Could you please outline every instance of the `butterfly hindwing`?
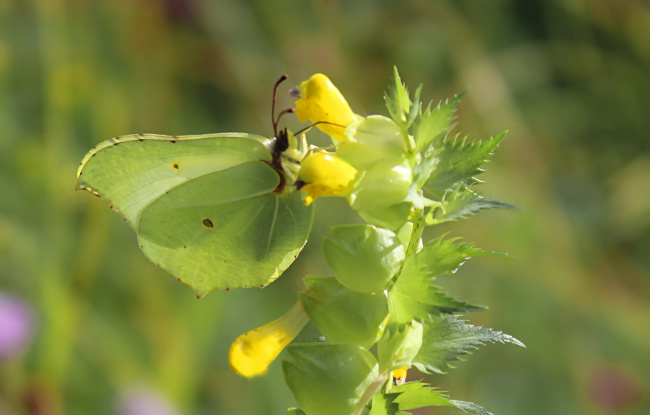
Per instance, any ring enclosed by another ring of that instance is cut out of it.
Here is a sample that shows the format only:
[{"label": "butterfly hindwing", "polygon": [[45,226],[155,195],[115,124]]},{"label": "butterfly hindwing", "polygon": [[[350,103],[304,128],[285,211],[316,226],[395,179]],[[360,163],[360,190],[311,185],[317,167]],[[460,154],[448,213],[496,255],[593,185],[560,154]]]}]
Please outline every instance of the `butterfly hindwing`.
[{"label": "butterfly hindwing", "polygon": [[211,135],[178,137],[147,135],[126,136],[104,142],[87,154],[79,168],[77,187],[99,195],[121,214],[138,235],[140,246],[147,257],[190,286],[200,295],[217,288],[229,288],[267,285],[291,264],[304,245],[311,227],[313,209],[304,206],[297,192],[280,195],[273,192],[280,182],[280,174],[271,166],[272,154],[263,144],[264,138],[240,133],[224,133]]}]

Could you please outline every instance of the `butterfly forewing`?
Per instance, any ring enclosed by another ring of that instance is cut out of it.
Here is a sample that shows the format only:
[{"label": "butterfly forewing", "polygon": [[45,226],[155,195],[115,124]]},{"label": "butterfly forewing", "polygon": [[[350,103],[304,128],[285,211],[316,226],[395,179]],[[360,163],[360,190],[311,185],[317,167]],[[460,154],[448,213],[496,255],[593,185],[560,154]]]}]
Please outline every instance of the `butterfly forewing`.
[{"label": "butterfly forewing", "polygon": [[261,143],[258,136],[225,133],[221,134],[176,137],[149,135],[138,135],[126,136],[104,142],[88,153],[79,166],[77,188],[87,190],[100,196],[122,214],[131,227],[135,229],[142,210],[156,199],[169,190],[202,175],[221,170],[249,161],[262,160],[271,161],[271,154]]}]

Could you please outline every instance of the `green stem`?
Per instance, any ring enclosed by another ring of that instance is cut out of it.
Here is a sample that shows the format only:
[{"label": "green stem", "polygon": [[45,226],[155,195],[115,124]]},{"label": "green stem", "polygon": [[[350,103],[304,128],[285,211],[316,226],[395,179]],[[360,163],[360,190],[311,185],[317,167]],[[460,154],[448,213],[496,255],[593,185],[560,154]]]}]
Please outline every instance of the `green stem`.
[{"label": "green stem", "polygon": [[368,403],[372,398],[383,386],[389,378],[389,373],[382,373],[370,384],[357,404],[354,410],[351,415],[361,415],[361,414]]},{"label": "green stem", "polygon": [[423,209],[415,209],[414,214],[413,224],[413,228],[406,253],[406,258],[407,258],[416,252],[418,248],[419,244],[424,228],[424,216]]}]

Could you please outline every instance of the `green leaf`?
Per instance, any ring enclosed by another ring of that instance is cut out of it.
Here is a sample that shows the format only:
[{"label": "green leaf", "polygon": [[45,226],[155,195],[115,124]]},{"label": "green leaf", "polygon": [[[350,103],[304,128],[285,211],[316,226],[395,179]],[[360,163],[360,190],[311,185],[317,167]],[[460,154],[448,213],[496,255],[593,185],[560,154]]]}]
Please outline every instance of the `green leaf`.
[{"label": "green leaf", "polygon": [[287,415],[308,415],[299,408],[289,408],[287,411]]},{"label": "green leaf", "polygon": [[409,382],[402,385],[393,387],[390,392],[391,395],[397,395],[393,401],[398,404],[400,410],[408,410],[421,408],[431,406],[452,406],[449,400],[443,392],[430,387],[430,385],[420,382]]},{"label": "green leaf", "polygon": [[493,153],[508,132],[504,132],[496,136],[484,141],[467,142],[466,137],[459,141],[458,136],[453,140],[437,143],[425,153],[425,159],[435,159],[435,167],[429,179],[424,185],[424,189],[429,192],[436,198],[442,197],[447,190],[455,188],[460,184],[471,185],[479,182],[474,176],[482,172],[481,167]]},{"label": "green leaf", "polygon": [[384,97],[388,111],[394,121],[401,125],[405,125],[409,116],[412,104],[409,95],[408,91],[402,82],[396,67],[393,67],[393,77],[386,93]]},{"label": "green leaf", "polygon": [[460,184],[456,189],[446,191],[439,206],[434,207],[426,217],[425,220],[428,225],[438,224],[444,222],[458,220],[474,214],[486,209],[495,208],[515,208],[514,206],[504,202],[486,198],[476,193],[464,184]]},{"label": "green leaf", "polygon": [[404,410],[409,410],[432,406],[454,406],[450,400],[445,396],[443,392],[437,390],[424,383],[418,382],[408,382],[408,383],[394,387],[387,393],[380,391],[373,396],[372,405],[369,415],[382,415],[409,414]]},{"label": "green leaf", "polygon": [[389,306],[389,311],[391,318],[400,323],[404,323],[412,320],[423,321],[433,316],[448,313],[472,312],[485,310],[484,306],[477,305],[453,298],[441,291],[439,287],[427,284],[415,283],[411,281],[399,284],[399,280],[388,294]]},{"label": "green leaf", "polygon": [[454,274],[461,265],[473,256],[490,254],[468,243],[462,243],[454,244],[459,238],[452,238],[444,240],[444,235],[430,241],[416,254],[407,258],[403,267],[402,274],[414,274],[408,277],[416,280],[416,276],[426,280],[431,280],[441,275],[450,274]]},{"label": "green leaf", "polygon": [[314,322],[325,337],[332,342],[351,343],[359,345],[367,349],[371,347],[381,336],[381,325],[385,319],[388,312],[386,296],[382,293],[362,293],[347,289],[337,281],[335,277],[324,277],[310,276],[303,279],[309,291],[300,295],[303,307],[310,319]]},{"label": "green leaf", "polygon": [[372,353],[362,347],[350,344],[308,343],[310,344],[292,344],[286,348],[290,358],[283,361],[283,369],[285,380],[299,405],[308,415],[350,414],[354,409],[368,387],[378,375],[378,365]]},{"label": "green leaf", "polygon": [[212,289],[263,286],[274,280],[290,265],[305,244],[311,225],[313,209],[304,206],[297,192],[279,195],[274,192],[280,182],[280,175],[270,164],[273,158],[262,137],[237,133],[178,137],[146,135],[125,136],[102,143],[86,155],[78,171],[77,188],[87,190],[101,197],[124,216],[125,221],[136,231],[140,247],[150,260],[193,288],[200,297]]},{"label": "green leaf", "polygon": [[379,363],[379,369],[382,374],[403,367],[410,367],[413,359],[417,354],[422,344],[423,336],[423,328],[422,324],[414,320],[406,324],[390,323],[386,329],[383,336],[378,344],[377,351]]},{"label": "green leaf", "polygon": [[484,408],[474,403],[470,402],[454,400],[448,401],[454,406],[459,409],[467,413],[470,413],[478,415],[494,415],[490,412]]},{"label": "green leaf", "polygon": [[397,280],[388,292],[390,320],[401,323],[407,323],[414,319],[421,321],[428,319],[432,315],[438,315],[442,313],[469,312],[482,310],[486,308],[449,297],[436,286],[430,285],[431,281],[440,275],[454,273],[470,256],[485,254],[485,252],[468,244],[453,244],[455,239],[445,240],[441,237],[427,243],[418,253],[407,258]]},{"label": "green leaf", "polygon": [[393,402],[395,396],[388,394],[384,394],[383,389],[375,394],[372,399],[371,403],[371,407],[368,415],[396,415],[409,414],[399,410],[399,408],[397,404]]},{"label": "green leaf", "polygon": [[323,242],[323,248],[325,259],[334,272],[335,277],[341,284],[350,289],[361,292],[381,292],[399,269],[405,256],[405,249],[398,237],[392,232],[386,229],[377,228],[371,225],[349,225],[332,227],[332,239],[326,238]]},{"label": "green leaf", "polygon": [[413,136],[416,143],[416,152],[419,152],[428,147],[435,139],[448,132],[451,128],[451,122],[453,121],[456,108],[458,104],[467,91],[455,95],[452,99],[441,102],[432,110],[430,102],[427,108],[415,121],[413,128]]},{"label": "green leaf", "polygon": [[473,350],[485,344],[497,342],[504,343],[512,343],[524,347],[523,343],[511,336],[491,329],[469,324],[453,315],[443,315],[424,322],[423,344],[413,362],[414,366],[424,373],[437,373],[444,374],[446,370],[453,367],[448,363],[455,360],[460,360],[462,355],[469,354]]}]

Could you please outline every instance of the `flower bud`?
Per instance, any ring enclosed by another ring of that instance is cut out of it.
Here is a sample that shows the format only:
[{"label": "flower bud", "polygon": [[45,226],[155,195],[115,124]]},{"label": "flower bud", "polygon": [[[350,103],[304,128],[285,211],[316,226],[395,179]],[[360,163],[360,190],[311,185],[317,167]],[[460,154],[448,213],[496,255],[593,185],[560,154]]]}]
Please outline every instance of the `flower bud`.
[{"label": "flower bud", "polygon": [[299,333],[309,320],[301,305],[299,300],[285,315],[274,321],[240,336],[232,344],[229,353],[229,363],[232,370],[247,378],[265,374],[268,367],[279,354]]},{"label": "flower bud", "polygon": [[346,141],[344,133],[346,127],[354,121],[361,118],[353,113],[349,105],[338,89],[335,87],[328,77],[322,74],[315,74],[308,80],[303,82],[297,87],[292,90],[292,95],[296,95],[300,97],[296,102],[295,112],[301,122],[309,121],[313,123],[320,123],[315,126],[337,141]]},{"label": "flower bud", "polygon": [[316,152],[305,157],[301,163],[301,168],[298,174],[298,179],[297,184],[299,189],[307,193],[305,204],[310,205],[317,196],[347,196],[351,184],[357,172],[355,168],[342,159],[333,154],[325,152]]}]

